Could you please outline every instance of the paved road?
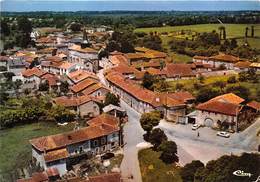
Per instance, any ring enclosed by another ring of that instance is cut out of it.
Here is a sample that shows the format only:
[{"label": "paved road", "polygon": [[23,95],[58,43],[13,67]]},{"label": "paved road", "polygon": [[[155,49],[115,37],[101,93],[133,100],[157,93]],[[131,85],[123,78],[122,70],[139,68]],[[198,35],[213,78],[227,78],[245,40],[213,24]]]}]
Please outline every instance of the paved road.
[{"label": "paved road", "polygon": [[124,157],[121,165],[121,169],[122,175],[124,178],[128,176],[133,175],[133,179],[131,180],[125,180],[128,181],[140,182],[142,181],[141,176],[139,165],[138,156],[138,150],[136,146],[138,144],[142,142],[143,142],[143,137],[144,131],[139,124],[140,114],[138,113],[125,103],[125,102],[121,101],[121,107],[122,107],[127,111],[128,117],[128,122],[125,124],[124,129],[124,141],[126,144],[123,149],[124,153]]}]

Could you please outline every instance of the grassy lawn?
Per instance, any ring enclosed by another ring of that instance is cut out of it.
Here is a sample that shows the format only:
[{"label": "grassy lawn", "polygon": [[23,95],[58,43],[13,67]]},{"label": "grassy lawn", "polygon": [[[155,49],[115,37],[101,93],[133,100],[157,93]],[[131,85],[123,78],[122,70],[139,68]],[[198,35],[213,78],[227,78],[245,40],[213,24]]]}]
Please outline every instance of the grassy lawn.
[{"label": "grassy lawn", "polygon": [[5,175],[9,173],[14,171],[19,168],[26,167],[27,163],[31,158],[31,148],[28,140],[37,137],[55,134],[71,130],[73,129],[73,123],[66,126],[58,126],[54,123],[46,123],[42,122],[40,123],[36,123],[23,125],[8,129],[0,130],[0,149],[1,147],[0,154],[0,176]]},{"label": "grassy lawn", "polygon": [[174,182],[182,182],[181,178],[179,174],[179,170],[175,165],[171,164],[166,164],[159,159],[160,153],[156,152],[151,149],[146,149],[139,151],[138,155],[140,166],[142,178],[143,182],[167,182],[165,181]]}]

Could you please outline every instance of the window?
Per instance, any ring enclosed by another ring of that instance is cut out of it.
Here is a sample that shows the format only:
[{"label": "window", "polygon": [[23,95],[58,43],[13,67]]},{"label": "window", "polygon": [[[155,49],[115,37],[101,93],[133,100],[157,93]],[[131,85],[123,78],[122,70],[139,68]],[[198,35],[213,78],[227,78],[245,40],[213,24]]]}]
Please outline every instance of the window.
[{"label": "window", "polygon": [[104,152],[106,150],[106,146],[103,146],[102,149]]},{"label": "window", "polygon": [[112,148],[115,144],[115,142],[112,142],[111,144]]},{"label": "window", "polygon": [[94,146],[97,147],[98,145],[98,141],[96,139],[94,142]]},{"label": "window", "polygon": [[101,139],[101,143],[103,146],[106,142],[106,138],[104,137],[102,138]]},{"label": "window", "polygon": [[78,150],[73,151],[77,154],[78,152]]}]

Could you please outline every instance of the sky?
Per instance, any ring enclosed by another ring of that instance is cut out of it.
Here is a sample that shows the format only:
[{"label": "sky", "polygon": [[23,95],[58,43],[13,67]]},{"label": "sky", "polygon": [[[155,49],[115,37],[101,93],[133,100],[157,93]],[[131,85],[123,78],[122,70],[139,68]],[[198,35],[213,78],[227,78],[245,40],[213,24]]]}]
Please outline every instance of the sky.
[{"label": "sky", "polygon": [[205,1],[201,0],[177,0],[179,1],[173,0],[164,1],[152,0],[39,0],[1,0],[1,11],[13,11],[17,12],[22,11],[22,12],[27,11],[98,11],[121,10],[132,10],[130,11],[139,10],[144,10],[167,11],[171,10],[184,11],[207,11],[230,10],[260,10],[260,0],[245,0],[241,1],[237,0],[231,0],[227,1],[223,0],[209,0]]}]

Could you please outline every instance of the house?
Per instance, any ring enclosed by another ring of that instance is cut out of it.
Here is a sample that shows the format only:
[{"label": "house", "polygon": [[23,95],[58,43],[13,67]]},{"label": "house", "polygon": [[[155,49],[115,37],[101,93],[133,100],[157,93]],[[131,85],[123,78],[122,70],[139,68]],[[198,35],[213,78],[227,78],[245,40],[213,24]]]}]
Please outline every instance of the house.
[{"label": "house", "polygon": [[250,63],[250,68],[252,68],[256,70],[256,71],[260,71],[260,63],[252,63],[251,65]]},{"label": "house", "polygon": [[76,84],[87,79],[92,79],[97,81],[99,80],[97,76],[94,73],[86,71],[87,70],[84,70],[80,69],[75,71],[68,73],[70,74],[67,74],[69,84],[72,85]]},{"label": "house", "polygon": [[248,71],[248,69],[249,69],[251,64],[253,64],[249,61],[240,61],[234,64],[234,70],[239,71]]},{"label": "house", "polygon": [[29,141],[32,147],[32,156],[36,164],[40,165],[45,171],[49,168],[57,168],[61,176],[66,174],[67,170],[71,167],[72,163],[75,159],[90,158],[95,155],[100,154],[116,149],[119,145],[119,136],[120,130],[118,120],[116,119],[111,120],[107,117],[102,116],[97,119],[89,121],[89,126],[72,131],[60,134],[41,137],[32,139]]},{"label": "house", "polygon": [[109,92],[111,91],[104,86],[104,85],[99,82],[99,83],[91,85],[82,91],[82,92],[84,95],[88,95],[98,98],[105,97],[108,92]]},{"label": "house", "polygon": [[44,70],[50,73],[52,73],[58,75],[67,75],[72,72],[78,69],[79,67],[79,65],[74,63],[71,63],[67,61],[63,61],[63,59],[57,56],[51,56],[53,57],[48,57],[48,58],[41,62],[41,66],[40,67]]},{"label": "house", "polygon": [[34,172],[30,178],[18,179],[17,182],[43,182],[56,181],[60,179],[60,175],[58,169],[56,168],[49,168],[45,171],[39,172]]},{"label": "house", "polygon": [[245,105],[251,108],[257,113],[259,113],[260,111],[260,103],[256,101],[252,101],[248,103]]},{"label": "house", "polygon": [[84,116],[93,116],[91,117],[98,116],[100,113],[100,109],[98,103],[101,102],[97,99],[93,97],[84,95],[85,96],[73,97],[75,96],[69,97],[64,96],[58,97],[53,100],[55,104],[64,106],[65,107],[76,112],[78,114],[83,117]]},{"label": "house", "polygon": [[186,105],[183,101],[175,99],[166,93],[156,93],[149,90],[143,88],[135,84],[133,81],[125,79],[124,76],[117,73],[109,73],[106,77],[109,87],[112,92],[117,95],[134,109],[138,112],[142,113],[157,110],[161,111],[163,114],[165,119],[177,122],[183,119],[185,115],[186,109]]},{"label": "house", "polygon": [[78,45],[74,45],[68,48],[69,52],[69,62],[79,64],[80,68],[84,69],[90,72],[96,72],[98,69],[98,63],[99,65],[98,56],[98,51],[94,49],[89,47],[85,47]]},{"label": "house", "polygon": [[55,90],[59,89],[60,81],[59,77],[57,75],[49,73],[47,73],[42,76],[41,77],[41,82],[44,83],[42,82],[47,82],[47,83],[49,87],[50,92],[51,90]]},{"label": "house", "polygon": [[41,81],[41,77],[46,74],[48,73],[36,67],[31,68],[33,69],[27,69],[23,71],[22,71],[21,75],[22,74],[24,84],[25,83],[32,84],[33,84],[37,89]]},{"label": "house", "polygon": [[220,54],[213,56],[210,57],[196,56],[193,57],[193,62],[201,62],[205,64],[209,64],[214,67],[217,68],[218,68],[222,65],[226,67],[226,69],[234,69],[234,64],[240,61],[240,59],[239,58],[234,56],[221,53]]},{"label": "house", "polygon": [[192,65],[188,64],[177,64],[169,63],[171,64],[166,64],[162,71],[166,74],[166,78],[169,80],[184,79],[188,79],[196,77],[196,73],[192,70]]},{"label": "house", "polygon": [[94,80],[90,78],[84,80],[80,82],[79,82],[76,84],[70,87],[70,90],[75,94],[81,94],[82,90],[83,91],[90,86],[91,86],[98,83],[98,81],[96,80]]},{"label": "house", "polygon": [[103,108],[103,112],[106,113],[110,114],[116,117],[119,116],[119,117],[124,116],[126,115],[126,111],[122,108],[118,106],[112,105],[114,104],[110,104],[108,105]]},{"label": "house", "polygon": [[14,58],[15,59],[9,59],[8,61],[7,70],[8,72],[12,72],[17,76],[21,74],[22,70],[23,70],[27,67],[29,67],[29,64],[27,63],[23,60],[18,59]]},{"label": "house", "polygon": [[242,104],[245,100],[236,95],[232,93],[228,93],[228,94],[221,95],[214,98],[206,102],[199,104],[196,108],[197,115],[196,118],[196,123],[210,127],[216,128],[225,125],[227,129],[230,129],[238,132],[240,120],[243,114],[243,106]]},{"label": "house", "polygon": [[0,66],[2,67],[6,67],[6,71],[7,70],[8,60],[11,59],[7,56],[0,56]]}]

